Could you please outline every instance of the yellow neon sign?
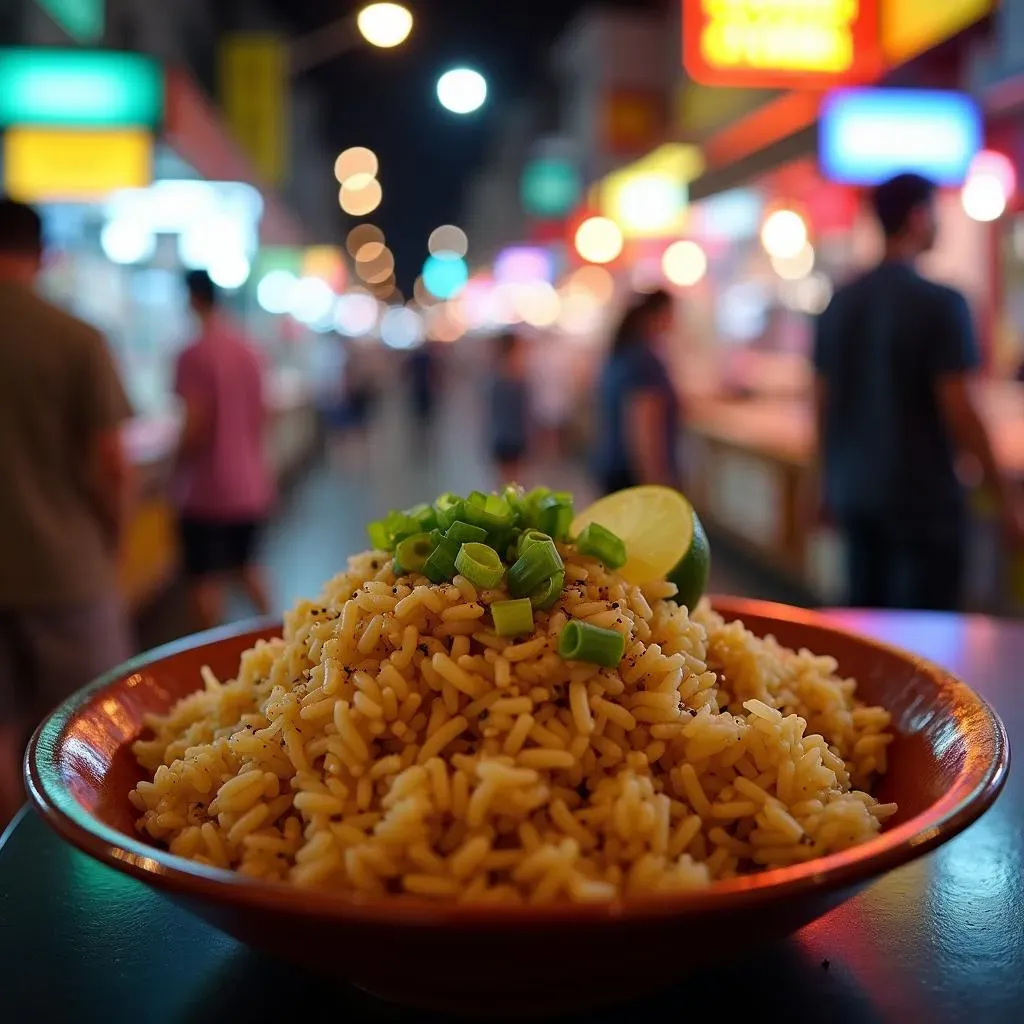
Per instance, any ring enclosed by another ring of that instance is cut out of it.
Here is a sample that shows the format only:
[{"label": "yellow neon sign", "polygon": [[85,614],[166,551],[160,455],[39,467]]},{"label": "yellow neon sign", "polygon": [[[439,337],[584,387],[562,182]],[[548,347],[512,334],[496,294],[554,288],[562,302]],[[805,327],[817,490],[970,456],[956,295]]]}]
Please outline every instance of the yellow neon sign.
[{"label": "yellow neon sign", "polygon": [[147,187],[152,181],[153,139],[148,131],[132,129],[104,131],[56,130],[17,127],[8,129],[3,135],[3,169],[4,189],[10,196],[24,202],[86,202],[99,200],[119,189]]},{"label": "yellow neon sign", "polygon": [[684,0],[684,62],[693,79],[711,84],[765,87],[863,76],[878,65],[876,0]]}]

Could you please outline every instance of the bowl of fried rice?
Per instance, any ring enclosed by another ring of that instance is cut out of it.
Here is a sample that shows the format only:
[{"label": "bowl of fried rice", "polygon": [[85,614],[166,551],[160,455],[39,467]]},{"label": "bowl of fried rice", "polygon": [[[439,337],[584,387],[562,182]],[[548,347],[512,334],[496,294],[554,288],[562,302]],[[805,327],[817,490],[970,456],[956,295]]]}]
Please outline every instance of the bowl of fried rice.
[{"label": "bowl of fried rice", "polygon": [[598,523],[577,532],[568,496],[510,490],[500,495],[447,496],[371,525],[372,550],[354,556],[314,600],[301,601],[278,623],[202,636],[140,657],[72,697],[39,728],[25,765],[31,797],[50,825],[84,852],[180,900],[197,914],[244,941],[392,997],[425,1005],[511,1010],[598,1001],[647,991],[751,943],[797,930],[882,874],[950,839],[983,813],[1005,782],[1010,754],[996,713],[960,680],[908,653],[844,632],[821,614],[727,597],[681,605],[676,584],[636,569],[626,540]]}]

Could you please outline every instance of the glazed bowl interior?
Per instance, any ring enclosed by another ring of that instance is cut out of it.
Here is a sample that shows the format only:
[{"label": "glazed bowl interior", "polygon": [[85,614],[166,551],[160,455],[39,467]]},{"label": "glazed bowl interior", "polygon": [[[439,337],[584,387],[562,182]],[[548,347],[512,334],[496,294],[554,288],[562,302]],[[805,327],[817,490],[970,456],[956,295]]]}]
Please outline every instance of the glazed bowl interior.
[{"label": "glazed bowl interior", "polygon": [[[899,803],[899,812],[880,835],[855,848],[803,864],[720,881],[699,892],[629,901],[623,906],[563,904],[489,907],[439,904],[398,897],[363,899],[258,882],[177,858],[145,842],[136,831],[128,793],[143,776],[129,748],[145,732],[145,715],[166,712],[181,698],[199,688],[203,664],[224,680],[236,674],[240,655],[258,639],[277,634],[275,626],[197,638],[141,658],[71,698],[41,726],[29,748],[26,767],[31,797],[48,822],[64,837],[94,857],[166,891],[229,933],[286,956],[295,949],[319,949],[322,962],[374,989],[436,1005],[465,1002],[476,984],[490,996],[496,987],[511,999],[510,981],[486,980],[495,955],[511,958],[530,992],[566,995],[565,948],[587,961],[586,996],[596,996],[624,980],[631,957],[648,956],[651,942],[669,942],[698,961],[716,942],[784,935],[813,920],[873,878],[950,839],[984,812],[1006,781],[1009,753],[1003,726],[988,705],[961,681],[915,656],[835,628],[825,618],[803,610],[736,599],[718,599],[715,607],[728,618],[740,618],[758,635],[773,634],[783,645],[835,657],[841,674],[857,678],[859,699],[891,710],[895,735],[888,773],[875,788],[879,799]],[[431,956],[458,956],[476,968],[461,975],[457,991],[443,990]]]}]

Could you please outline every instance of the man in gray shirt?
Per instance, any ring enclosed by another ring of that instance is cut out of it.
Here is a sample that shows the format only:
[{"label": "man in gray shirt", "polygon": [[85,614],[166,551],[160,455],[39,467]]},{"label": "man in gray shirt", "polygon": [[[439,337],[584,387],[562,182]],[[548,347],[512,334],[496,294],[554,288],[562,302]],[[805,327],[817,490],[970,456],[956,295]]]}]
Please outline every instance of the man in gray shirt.
[{"label": "man in gray shirt", "polygon": [[131,411],[103,337],[97,331],[45,302],[32,290],[42,264],[42,235],[40,217],[28,206],[0,198],[0,478],[4,482],[0,494],[0,826],[23,802],[19,760],[28,734],[46,712],[67,695],[129,656],[131,647],[117,587],[116,560],[130,485],[119,429]]}]

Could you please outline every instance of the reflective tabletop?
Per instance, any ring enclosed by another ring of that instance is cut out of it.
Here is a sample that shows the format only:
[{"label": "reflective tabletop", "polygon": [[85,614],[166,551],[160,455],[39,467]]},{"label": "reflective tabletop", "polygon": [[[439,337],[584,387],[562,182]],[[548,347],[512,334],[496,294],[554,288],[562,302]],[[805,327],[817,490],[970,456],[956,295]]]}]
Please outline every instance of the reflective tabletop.
[{"label": "reflective tabletop", "polygon": [[[653,992],[646,1001],[579,1016],[575,1019],[633,1021],[657,1014],[673,1021],[707,1013],[708,1019],[726,1020],[777,1015],[787,1021],[993,1023],[1024,1020],[1024,780],[1019,769],[1011,769],[1010,779],[996,806],[968,831],[933,854],[889,875],[792,938],[733,957],[725,949],[716,968],[683,978],[673,990]],[[290,965],[276,963],[217,932],[133,880],[105,868],[61,842],[32,812],[24,811],[8,830],[0,846],[0,1019],[12,1021],[142,1021],[152,1024],[238,1020],[294,1020],[330,1005],[334,1021],[431,1022],[447,1018],[387,1004]],[[837,623],[909,649],[950,668],[990,701],[1004,720],[1013,750],[1024,757],[1024,626],[981,618],[895,613],[836,612],[830,616]],[[662,961],[671,951],[652,951],[652,962]]]}]

